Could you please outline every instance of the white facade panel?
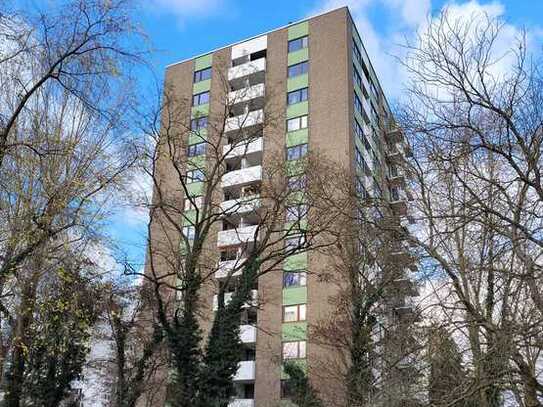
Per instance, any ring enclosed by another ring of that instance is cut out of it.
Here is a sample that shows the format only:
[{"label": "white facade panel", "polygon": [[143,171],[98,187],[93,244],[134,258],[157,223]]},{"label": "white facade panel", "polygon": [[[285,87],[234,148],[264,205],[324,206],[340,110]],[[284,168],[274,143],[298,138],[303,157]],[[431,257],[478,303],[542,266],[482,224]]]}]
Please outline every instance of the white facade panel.
[{"label": "white facade panel", "polygon": [[267,47],[267,37],[268,36],[264,35],[236,45],[232,46],[231,51],[231,58],[236,59],[249,54],[266,49]]}]

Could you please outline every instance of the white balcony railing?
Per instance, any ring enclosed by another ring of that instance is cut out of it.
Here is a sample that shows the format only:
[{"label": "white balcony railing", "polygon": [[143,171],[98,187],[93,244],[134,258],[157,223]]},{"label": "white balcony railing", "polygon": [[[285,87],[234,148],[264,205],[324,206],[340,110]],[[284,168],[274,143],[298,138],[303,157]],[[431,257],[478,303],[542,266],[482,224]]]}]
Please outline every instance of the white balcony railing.
[{"label": "white balcony railing", "polygon": [[[219,262],[217,270],[215,273],[215,278],[219,279],[227,277],[233,270],[241,265],[246,259],[236,259],[234,260],[223,261]],[[232,276],[237,276],[241,274],[241,269],[233,273]]]},{"label": "white balcony railing", "polygon": [[[249,303],[244,304],[244,308],[246,308],[257,305],[258,297],[258,291],[256,290],[252,290],[251,293],[251,300],[247,302]],[[225,305],[226,305],[231,301],[233,294],[232,292],[228,293],[225,293]],[[218,308],[218,295],[214,295],[213,300],[213,309],[216,311]]]},{"label": "white balcony railing", "polygon": [[264,71],[266,67],[266,58],[261,58],[256,60],[247,62],[243,64],[233,67],[229,68],[228,73],[228,79],[231,80],[253,74],[257,72]]},{"label": "white balcony railing", "polygon": [[228,97],[228,101],[229,105],[232,105],[254,99],[259,97],[263,97],[265,93],[265,83],[260,83],[255,85],[239,89],[238,90],[229,92]]},{"label": "white balcony railing", "polygon": [[259,137],[254,139],[249,142],[240,142],[234,145],[230,144],[223,146],[223,155],[227,158],[232,158],[245,156],[263,151],[263,138]]},{"label": "white balcony railing", "polygon": [[243,343],[248,344],[255,343],[256,341],[256,327],[252,325],[241,325],[240,328],[240,338],[242,342]]},{"label": "white balcony railing", "polygon": [[228,407],[254,407],[254,399],[235,399],[231,401],[230,401],[228,405]]},{"label": "white balcony railing", "polygon": [[255,234],[257,231],[258,225],[252,225],[250,226],[244,226],[218,232],[217,242],[217,246],[221,247],[230,246],[235,246],[239,245],[243,243],[251,242],[255,240]]},{"label": "white balcony railing", "polygon": [[261,203],[259,195],[254,195],[236,199],[232,199],[221,203],[221,209],[225,215],[238,214],[252,212],[259,208]]},{"label": "white balcony railing", "polygon": [[235,381],[253,381],[255,378],[255,361],[243,361],[239,363],[237,372],[233,379]]},{"label": "white balcony railing", "polygon": [[236,116],[227,118],[224,128],[225,132],[237,130],[249,127],[258,124],[262,123],[264,118],[264,113],[262,109],[252,111]]},{"label": "white balcony railing", "polygon": [[236,185],[242,185],[251,183],[262,179],[262,166],[259,165],[232,171],[227,173],[222,176],[222,187],[228,187]]}]

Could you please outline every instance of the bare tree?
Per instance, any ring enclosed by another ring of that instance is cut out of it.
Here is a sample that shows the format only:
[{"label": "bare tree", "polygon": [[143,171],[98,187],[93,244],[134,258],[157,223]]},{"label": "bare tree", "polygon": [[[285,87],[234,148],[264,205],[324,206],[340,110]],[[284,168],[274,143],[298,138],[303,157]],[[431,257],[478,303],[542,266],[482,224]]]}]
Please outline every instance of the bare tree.
[{"label": "bare tree", "polygon": [[445,10],[421,33],[417,44],[408,46],[409,56],[404,64],[412,78],[409,89],[409,103],[400,111],[401,124],[407,131],[415,156],[408,169],[416,176],[413,185],[416,192],[417,212],[421,225],[416,238],[410,239],[423,252],[428,287],[440,287],[429,290],[432,306],[427,310],[448,323],[448,329],[462,334],[454,336],[468,368],[472,382],[464,393],[466,398],[474,395],[477,406],[497,406],[506,403],[522,406],[540,406],[543,388],[540,379],[541,353],[541,257],[543,252],[540,238],[542,205],[541,182],[542,148],[541,73],[527,46],[526,33],[521,33],[506,51],[498,47],[504,33],[504,22],[484,15],[474,15],[465,20],[455,19]]}]

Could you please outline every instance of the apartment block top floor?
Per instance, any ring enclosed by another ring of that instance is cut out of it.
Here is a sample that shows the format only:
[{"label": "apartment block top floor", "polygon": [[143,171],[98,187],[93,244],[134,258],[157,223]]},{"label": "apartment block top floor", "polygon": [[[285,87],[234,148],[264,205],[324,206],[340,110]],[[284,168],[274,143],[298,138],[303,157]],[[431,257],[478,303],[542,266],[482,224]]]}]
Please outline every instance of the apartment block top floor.
[{"label": "apartment block top floor", "polygon": [[[223,46],[195,56],[170,64],[166,66],[166,72],[174,70],[176,66],[187,64],[192,64],[194,72],[211,67],[213,55],[231,48],[232,61],[236,56],[240,57],[255,50],[262,50],[266,49],[267,36],[272,33],[283,30],[288,30],[289,40],[308,34],[308,23],[325,15],[335,13],[343,13],[348,20],[352,28],[353,40],[360,51],[361,57],[368,71],[366,73],[371,79],[376,88],[376,92],[386,111],[390,111],[386,96],[378,79],[378,75],[373,66],[365,48],[361,35],[358,31],[348,7],[344,6],[339,8],[331,10],[296,21],[275,29],[232,43]],[[168,75],[166,75],[166,82],[168,79]],[[299,32],[299,36],[295,34]]]}]

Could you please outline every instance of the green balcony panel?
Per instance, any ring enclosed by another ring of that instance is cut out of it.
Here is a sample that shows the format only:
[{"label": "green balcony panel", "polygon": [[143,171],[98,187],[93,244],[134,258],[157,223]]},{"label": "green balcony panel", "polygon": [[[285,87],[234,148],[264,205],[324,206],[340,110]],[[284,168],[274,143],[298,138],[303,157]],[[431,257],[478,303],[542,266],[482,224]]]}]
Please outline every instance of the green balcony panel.
[{"label": "green balcony panel", "polygon": [[188,138],[188,145],[191,145],[200,143],[206,140],[207,138],[207,130],[205,129],[201,129],[199,130],[191,133]]},{"label": "green balcony panel", "polygon": [[210,79],[202,81],[198,82],[197,82],[193,84],[193,94],[198,94],[210,90],[211,83],[211,79]]},{"label": "green balcony panel", "polygon": [[282,341],[292,341],[303,340],[307,338],[307,322],[293,322],[289,323],[282,323]]},{"label": "green balcony panel", "polygon": [[302,304],[307,302],[307,287],[295,287],[283,289],[283,305],[289,305]]},{"label": "green balcony panel", "polygon": [[298,38],[305,36],[309,34],[309,21],[305,21],[291,26],[288,29],[288,40],[290,40]]},{"label": "green balcony panel", "polygon": [[292,52],[288,54],[287,59],[288,66],[290,66],[301,62],[306,61],[309,59],[309,48],[302,48],[302,49]]},{"label": "green balcony panel", "polygon": [[294,191],[289,194],[286,200],[286,204],[289,205],[301,204],[306,202],[306,194],[302,191]]},{"label": "green balcony panel", "polygon": [[202,182],[197,182],[193,183],[187,184],[187,190],[190,196],[199,196],[203,195],[204,187],[204,183]]},{"label": "green balcony panel", "polygon": [[283,271],[287,271],[306,270],[308,266],[307,252],[303,252],[305,253],[300,253],[289,256],[285,259],[283,266]]},{"label": "green balcony panel", "polygon": [[204,69],[209,67],[212,66],[212,59],[213,55],[212,54],[208,54],[203,56],[199,57],[194,60],[194,70],[196,71]]},{"label": "green balcony panel", "polygon": [[195,106],[192,107],[192,111],[191,113],[193,118],[198,117],[207,116],[209,113],[209,104],[205,104],[201,105]]},{"label": "green balcony panel", "polygon": [[203,168],[205,167],[205,162],[206,158],[204,154],[197,156],[188,158],[187,163],[187,165],[188,169]]},{"label": "green balcony panel", "polygon": [[308,74],[304,74],[289,78],[288,77],[287,84],[287,91],[290,92],[299,89],[303,88],[308,87],[309,83]]},{"label": "green balcony panel", "polygon": [[289,105],[287,108],[287,118],[291,118],[309,114],[308,105],[308,101],[304,101],[295,104]]},{"label": "green balcony panel", "polygon": [[196,221],[196,210],[188,210],[183,212],[183,226],[187,226],[194,225]]},{"label": "green balcony panel", "polygon": [[308,129],[306,128],[295,131],[287,133],[286,138],[286,145],[287,147],[296,146],[296,145],[308,143],[309,139],[308,134]]},{"label": "green balcony panel", "polygon": [[300,160],[296,160],[286,161],[285,166],[286,164],[286,173],[290,176],[299,175],[304,172],[305,167],[305,163],[303,159],[298,159]]},{"label": "green balcony panel", "polygon": [[306,219],[302,219],[298,222],[286,222],[284,228],[285,226],[285,230],[288,230],[293,234],[300,230],[307,230],[307,226],[308,224]]}]

